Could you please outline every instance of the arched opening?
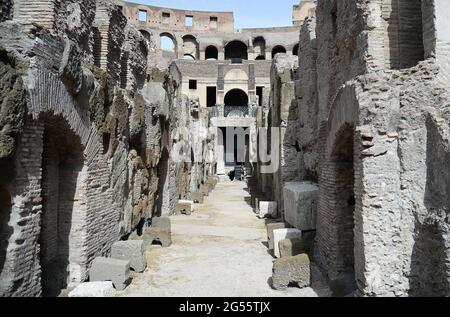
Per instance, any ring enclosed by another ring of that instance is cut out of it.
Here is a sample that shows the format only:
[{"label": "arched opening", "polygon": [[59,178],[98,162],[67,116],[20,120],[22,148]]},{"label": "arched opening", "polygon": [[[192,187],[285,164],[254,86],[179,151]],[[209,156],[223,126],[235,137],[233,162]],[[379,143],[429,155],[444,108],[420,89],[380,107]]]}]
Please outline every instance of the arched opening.
[{"label": "arched opening", "polygon": [[232,89],[226,94],[225,99],[225,106],[229,107],[233,106],[242,107],[247,107],[249,99],[248,96],[243,90],[239,89]]},{"label": "arched opening", "polygon": [[228,60],[248,60],[248,50],[247,45],[240,41],[235,40],[237,41],[232,41],[228,43],[225,47],[225,59]]},{"label": "arched opening", "polygon": [[169,160],[170,156],[168,151],[166,147],[164,147],[157,169],[158,181],[158,197],[157,204],[156,216],[159,217],[166,215],[168,215],[169,211],[169,196],[168,192],[169,188]]},{"label": "arched opening", "polygon": [[11,212],[12,200],[10,195],[8,191],[4,188],[0,186],[0,276],[2,272],[6,261],[7,252],[9,241],[13,231],[9,224]]},{"label": "arched opening", "polygon": [[189,55],[187,56],[191,56],[195,59],[199,59],[199,45],[197,39],[193,36],[191,35],[187,35],[183,37],[183,50],[184,56]]},{"label": "arched opening", "polygon": [[145,39],[149,42],[151,41],[151,34],[148,32],[144,30],[140,30],[140,32]]},{"label": "arched opening", "polygon": [[256,37],[253,42],[254,50],[255,55],[257,56],[256,59],[257,60],[265,60],[266,50],[266,42],[264,38],[265,37]]},{"label": "arched opening", "polygon": [[293,55],[298,56],[299,54],[299,44],[296,44],[293,48]]},{"label": "arched opening", "polygon": [[184,60],[196,60],[195,57],[189,54],[185,54],[183,57]]},{"label": "arched opening", "polygon": [[177,43],[175,38],[169,33],[162,33],[160,36],[160,47],[163,53],[163,57],[170,59],[176,59],[177,57]]},{"label": "arched opening", "polygon": [[83,243],[82,239],[85,225],[83,216],[87,209],[87,168],[84,164],[84,151],[79,137],[73,133],[63,118],[49,117],[43,121],[45,125],[43,143],[42,166],[42,203],[41,226],[39,238],[40,251],[41,281],[43,296],[58,296],[61,290],[67,288],[70,282],[78,280],[83,262],[80,254]]},{"label": "arched opening", "polygon": [[336,135],[336,139],[330,159],[330,163],[327,167],[330,173],[328,179],[330,179],[329,186],[329,191],[325,194],[327,200],[333,202],[333,226],[336,231],[335,240],[333,271],[337,279],[346,281],[355,283],[354,255],[354,231],[355,195],[354,184],[355,180],[354,165],[354,141],[355,129],[349,124],[345,124]]},{"label": "arched opening", "polygon": [[278,45],[280,46],[275,46],[272,51],[272,59],[274,59],[276,55],[281,53],[285,53],[287,52],[285,47]]},{"label": "arched opening", "polygon": [[248,106],[249,98],[247,94],[243,90],[239,89],[231,89],[225,96],[224,102],[225,106],[224,112],[225,117],[243,117],[248,115]]},{"label": "arched opening", "polygon": [[208,46],[205,51],[205,59],[208,60],[218,60],[218,49],[214,46]]}]

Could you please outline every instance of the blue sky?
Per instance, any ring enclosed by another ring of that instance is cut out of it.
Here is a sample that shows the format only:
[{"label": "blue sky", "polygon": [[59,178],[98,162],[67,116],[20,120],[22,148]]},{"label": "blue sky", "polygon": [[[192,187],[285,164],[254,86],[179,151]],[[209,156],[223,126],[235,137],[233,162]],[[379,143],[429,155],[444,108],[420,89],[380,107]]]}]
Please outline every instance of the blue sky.
[{"label": "blue sky", "polygon": [[235,16],[235,28],[239,29],[243,28],[258,27],[287,26],[292,25],[292,6],[299,3],[299,0],[211,0],[130,0],[133,2],[172,8],[181,9],[212,11],[233,11]]}]

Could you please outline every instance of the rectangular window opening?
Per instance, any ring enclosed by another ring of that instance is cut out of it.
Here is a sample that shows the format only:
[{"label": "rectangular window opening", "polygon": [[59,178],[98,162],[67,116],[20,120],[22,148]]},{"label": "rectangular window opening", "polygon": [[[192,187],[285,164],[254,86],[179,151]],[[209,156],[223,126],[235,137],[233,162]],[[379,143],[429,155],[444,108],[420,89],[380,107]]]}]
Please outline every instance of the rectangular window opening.
[{"label": "rectangular window opening", "polygon": [[215,107],[217,102],[217,88],[214,86],[210,86],[212,87],[207,87],[207,107]]},{"label": "rectangular window opening", "polygon": [[196,90],[197,88],[197,80],[189,80],[189,89],[192,90]]},{"label": "rectangular window opening", "polygon": [[185,26],[188,27],[192,27],[193,25],[193,16],[186,16],[185,19]]},{"label": "rectangular window opening", "polygon": [[138,16],[138,20],[141,22],[147,22],[148,20],[148,14],[146,10],[139,10]]}]

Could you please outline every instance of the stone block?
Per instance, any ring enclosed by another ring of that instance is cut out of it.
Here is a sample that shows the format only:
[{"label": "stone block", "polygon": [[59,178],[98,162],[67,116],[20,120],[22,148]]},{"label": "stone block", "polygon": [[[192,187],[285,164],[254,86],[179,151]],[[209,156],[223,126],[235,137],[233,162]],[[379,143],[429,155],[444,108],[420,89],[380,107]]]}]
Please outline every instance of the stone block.
[{"label": "stone block", "polygon": [[203,185],[201,185],[199,191],[205,196],[209,196],[210,190],[209,186],[205,184]]},{"label": "stone block", "polygon": [[266,225],[267,231],[267,235],[269,247],[269,250],[273,250],[274,248],[274,242],[273,244],[274,239],[273,232],[278,229],[283,229],[287,228],[287,224],[283,222],[280,222],[276,223],[270,223]]},{"label": "stone block", "polygon": [[282,240],[279,242],[279,246],[280,258],[295,256],[300,254],[307,253],[308,253],[310,249],[306,246],[303,240],[304,239],[295,238],[293,239],[286,239]]},{"label": "stone block", "polygon": [[291,183],[286,183],[283,191],[284,197],[285,221],[296,228],[303,231],[316,230],[317,206],[318,204],[319,188],[317,184],[309,182],[289,182]]},{"label": "stone block", "polygon": [[284,229],[277,229],[273,231],[273,233],[274,253],[275,257],[280,258],[279,242],[285,239],[296,239],[294,238],[300,239],[302,238],[302,234],[300,230],[292,228],[288,228]]},{"label": "stone block", "polygon": [[125,289],[131,281],[130,261],[119,260],[111,258],[96,257],[93,262],[89,274],[90,282],[105,281],[111,281],[116,289],[120,291]]},{"label": "stone block", "polygon": [[144,230],[143,234],[143,238],[146,249],[147,249],[152,245],[156,243],[160,243],[164,247],[168,247],[172,244],[171,235],[171,223],[169,218],[165,217],[152,218],[152,225]]},{"label": "stone block", "polygon": [[99,298],[103,298],[114,297],[116,292],[113,285],[112,281],[107,281],[103,282],[91,282],[83,283],[78,286],[72,291],[68,295],[68,297],[72,297]]},{"label": "stone block", "polygon": [[277,202],[269,201],[260,201],[259,204],[259,217],[262,218],[268,217],[275,218],[277,217],[278,213],[278,206]]},{"label": "stone block", "polygon": [[194,211],[194,201],[186,200],[179,200],[179,201],[176,207],[175,213],[178,215],[184,214],[185,215],[191,215]]},{"label": "stone block", "polygon": [[130,240],[128,241],[120,241],[113,244],[111,253],[111,257],[115,259],[124,260],[129,260],[131,269],[138,273],[144,272],[147,266],[147,263],[145,255],[145,250],[144,241],[134,240]]},{"label": "stone block", "polygon": [[273,287],[278,290],[285,289],[291,285],[295,285],[300,288],[310,287],[311,283],[311,277],[310,260],[308,254],[302,254],[292,257],[287,257],[278,259],[274,262],[272,279],[273,283]]},{"label": "stone block", "polygon": [[195,202],[193,203],[203,204],[204,202],[204,194],[200,192],[194,192],[192,193],[191,194],[191,199]]}]

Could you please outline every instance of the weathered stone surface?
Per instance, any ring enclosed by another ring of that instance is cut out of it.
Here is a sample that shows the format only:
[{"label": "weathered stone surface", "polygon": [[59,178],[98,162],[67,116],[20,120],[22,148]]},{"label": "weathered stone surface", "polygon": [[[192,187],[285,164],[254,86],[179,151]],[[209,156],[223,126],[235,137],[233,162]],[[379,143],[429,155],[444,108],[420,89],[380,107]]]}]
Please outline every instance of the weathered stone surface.
[{"label": "weathered stone surface", "polygon": [[122,260],[130,262],[130,268],[139,273],[144,272],[147,266],[147,263],[145,255],[145,250],[144,241],[134,240],[130,240],[126,241],[120,241],[113,244],[111,252],[111,258]]},{"label": "weathered stone surface", "polygon": [[269,223],[266,225],[267,231],[268,244],[269,250],[274,250],[274,230],[280,229],[284,229],[288,227],[288,226],[286,223],[282,222],[279,222],[275,223]]},{"label": "weathered stone surface", "polygon": [[289,182],[285,184],[284,191],[285,218],[288,223],[294,227],[302,231],[316,230],[317,207],[318,203],[319,189],[318,185],[310,182]]},{"label": "weathered stone surface", "polygon": [[194,206],[194,201],[184,200],[180,200],[177,205],[176,208],[175,213],[179,215],[182,214],[187,215],[191,215],[194,211],[195,207]]},{"label": "weathered stone surface", "polygon": [[301,239],[302,235],[301,231],[297,229],[292,228],[289,228],[285,229],[277,229],[273,231],[273,232],[274,254],[276,258],[281,258],[279,246],[280,241],[284,240],[285,239],[290,239],[294,238]]},{"label": "weathered stone surface", "polygon": [[191,194],[191,198],[195,203],[202,204],[204,203],[204,194],[200,192],[192,192]]},{"label": "weathered stone surface", "polygon": [[74,290],[69,293],[68,297],[81,297],[88,298],[86,297],[99,298],[104,298],[115,297],[115,290],[112,282],[91,282],[83,283],[76,287]]},{"label": "weathered stone surface", "polygon": [[292,238],[290,239],[286,239],[282,240],[279,242],[279,246],[280,258],[295,256],[306,253],[309,253],[311,247],[307,245],[303,240],[304,239],[296,238]]},{"label": "weathered stone surface", "polygon": [[162,247],[168,247],[172,244],[171,233],[171,223],[168,217],[160,217],[152,219],[152,223],[151,227],[145,228],[142,237],[144,241],[145,245],[147,249],[153,244],[158,243],[162,245]]},{"label": "weathered stone surface", "polygon": [[92,263],[91,268],[89,272],[89,278],[91,282],[104,281],[112,281],[115,289],[120,291],[125,289],[131,281],[130,261],[119,260],[117,259],[97,257]]},{"label": "weathered stone surface", "polygon": [[291,257],[287,257],[280,259],[274,260],[272,280],[274,288],[280,290],[285,289],[290,286],[294,285],[300,288],[310,287],[311,283],[311,273],[309,256],[305,254],[302,254],[297,256]]},{"label": "weathered stone surface", "polygon": [[265,201],[260,201],[259,204],[259,217],[262,218],[270,217],[271,218],[276,218],[278,215],[278,206],[277,202]]}]

